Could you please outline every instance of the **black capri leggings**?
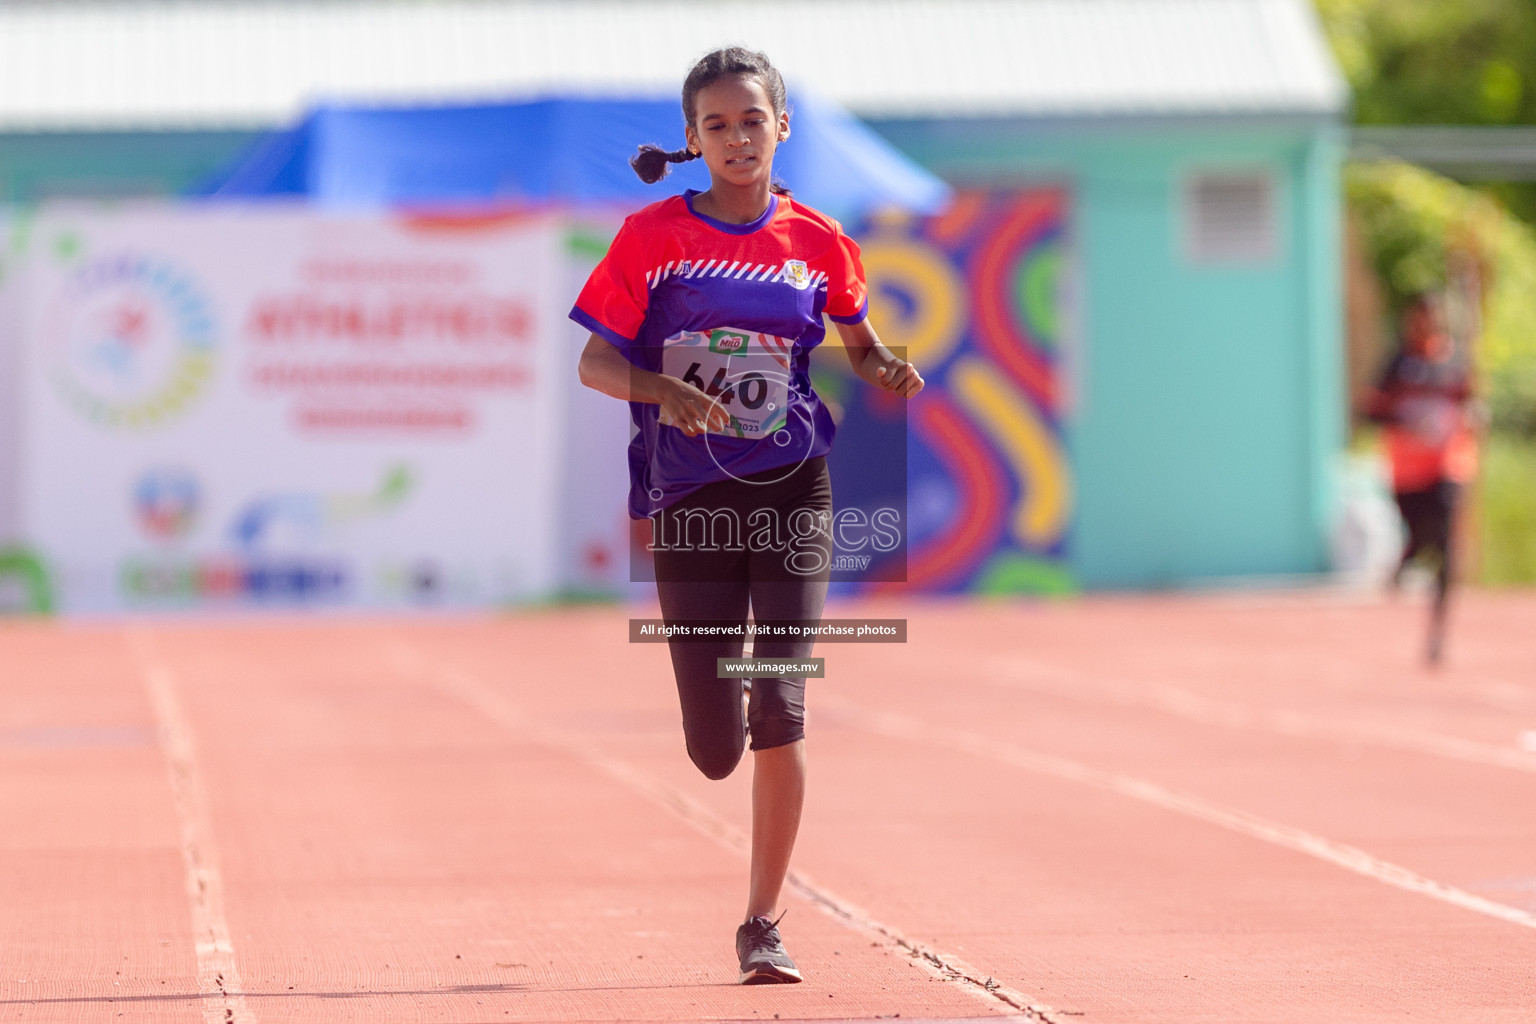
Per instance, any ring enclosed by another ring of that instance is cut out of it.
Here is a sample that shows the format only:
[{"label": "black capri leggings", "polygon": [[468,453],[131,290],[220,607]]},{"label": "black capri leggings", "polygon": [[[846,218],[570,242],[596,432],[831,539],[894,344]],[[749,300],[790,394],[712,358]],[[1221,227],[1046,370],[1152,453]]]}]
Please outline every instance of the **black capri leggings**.
[{"label": "black capri leggings", "polygon": [[[749,607],[755,620],[819,621],[823,610],[831,568],[831,485],[824,458],[814,458],[799,465],[709,484],[653,517],[653,544],[658,592],[663,618],[669,624],[704,621],[746,623]],[[680,699],[687,750],[695,765],[710,779],[725,779],[741,760],[749,731],[752,750],[784,746],[804,738],[805,678],[753,678],[744,717],[742,679],[717,679],[717,659],[742,657],[744,641],[741,637],[706,641],[670,640],[669,645]],[[804,658],[810,656],[815,640],[758,638],[752,644],[755,657]]]},{"label": "black capri leggings", "polygon": [[1408,532],[1408,537],[1402,557],[1403,565],[1425,551],[1439,556],[1436,581],[1436,607],[1444,606],[1456,568],[1454,564],[1454,525],[1461,494],[1460,485],[1448,480],[1443,480],[1426,489],[1413,492],[1397,492],[1395,498]]}]

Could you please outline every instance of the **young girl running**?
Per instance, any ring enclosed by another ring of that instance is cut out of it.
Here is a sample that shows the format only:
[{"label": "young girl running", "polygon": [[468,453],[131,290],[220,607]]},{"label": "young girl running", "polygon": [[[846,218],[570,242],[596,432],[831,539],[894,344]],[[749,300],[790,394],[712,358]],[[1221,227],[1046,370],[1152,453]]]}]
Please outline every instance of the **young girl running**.
[{"label": "young girl running", "polygon": [[[674,152],[643,146],[631,165],[648,184],[663,178],[669,164],[702,157],[710,171],[710,189],[662,200],[629,217],[582,291],[570,316],[592,332],[579,361],[582,383],[628,402],[637,432],[629,447],[631,517],[652,519],[658,599],[667,624],[747,622],[749,607],[756,622],[816,623],[823,609],[831,563],[831,489],[825,462],[835,426],[809,381],[808,356],[825,335],[824,314],[835,322],[855,373],[872,384],[910,398],[924,386],[917,370],[882,346],[866,318],[868,302],[858,248],[837,222],[795,201],[772,177],[774,150],[791,135],[783,79],[762,53],[730,47],[707,54],[689,73],[681,90],[687,148]],[[717,658],[740,658],[744,640],[669,641],[689,755],[705,776],[721,780],[737,766],[748,739],[754,753],[752,850],[745,920],[735,935],[741,983],[798,982],[803,976],[782,946],[775,914],[799,824],[805,791],[804,676],[753,677],[743,715],[743,679],[718,677]],[[756,638],[755,658],[806,658],[812,641]]]}]

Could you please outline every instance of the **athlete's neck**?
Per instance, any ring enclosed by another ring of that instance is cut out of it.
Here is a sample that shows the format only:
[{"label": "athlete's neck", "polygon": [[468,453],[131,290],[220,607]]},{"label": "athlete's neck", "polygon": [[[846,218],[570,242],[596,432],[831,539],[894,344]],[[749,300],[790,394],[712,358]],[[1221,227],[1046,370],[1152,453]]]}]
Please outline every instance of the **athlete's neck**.
[{"label": "athlete's neck", "polygon": [[745,186],[737,186],[713,181],[708,190],[695,194],[692,198],[692,206],[696,212],[728,224],[750,224],[762,216],[768,208],[771,198],[771,182],[765,181]]}]

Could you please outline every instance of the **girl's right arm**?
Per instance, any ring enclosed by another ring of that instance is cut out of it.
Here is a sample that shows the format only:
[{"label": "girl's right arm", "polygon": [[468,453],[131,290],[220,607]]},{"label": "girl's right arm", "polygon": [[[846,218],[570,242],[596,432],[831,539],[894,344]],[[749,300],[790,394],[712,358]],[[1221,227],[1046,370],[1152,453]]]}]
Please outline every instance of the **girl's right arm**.
[{"label": "girl's right arm", "polygon": [[691,437],[709,430],[722,431],[729,424],[729,416],[719,404],[697,388],[679,379],[634,367],[614,345],[596,334],[591,334],[580,358],[577,371],[584,385],[621,400],[661,405],[663,424],[675,426]]}]

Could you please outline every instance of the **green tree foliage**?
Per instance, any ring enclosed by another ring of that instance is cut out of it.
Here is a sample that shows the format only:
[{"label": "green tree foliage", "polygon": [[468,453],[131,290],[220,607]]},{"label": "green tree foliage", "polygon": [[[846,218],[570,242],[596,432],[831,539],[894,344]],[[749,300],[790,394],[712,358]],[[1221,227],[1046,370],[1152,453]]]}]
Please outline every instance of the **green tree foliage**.
[{"label": "green tree foliage", "polygon": [[1394,310],[1411,294],[1443,288],[1452,246],[1477,250],[1486,266],[1490,285],[1485,301],[1486,317],[1478,351],[1478,365],[1495,429],[1536,437],[1536,231],[1481,193],[1406,163],[1352,164],[1346,177],[1349,206],[1362,228],[1365,245]]},{"label": "green tree foliage", "polygon": [[1481,496],[1482,582],[1498,585],[1517,584],[1528,585],[1536,581],[1536,441],[1493,433],[1485,446]]},{"label": "green tree foliage", "polygon": [[1337,55],[1354,89],[1357,121],[1366,124],[1536,124],[1536,4],[1528,0],[1316,0]]},{"label": "green tree foliage", "polygon": [[[1493,283],[1480,359],[1495,427],[1536,437],[1536,237],[1529,226],[1536,218],[1536,183],[1512,183],[1465,188],[1429,172],[1398,164],[1355,165],[1348,176],[1349,203],[1363,227],[1375,266],[1396,308],[1409,293],[1441,287],[1445,280],[1447,247],[1470,234],[1492,270]],[[1362,123],[1431,124],[1536,124],[1536,0],[1315,0],[1334,49],[1354,92],[1356,120]],[[1511,218],[1486,196],[1494,196],[1526,223]]]},{"label": "green tree foliage", "polygon": [[[1357,124],[1536,125],[1536,0],[1315,0],[1334,50],[1353,90]],[[1480,184],[1525,220],[1536,224],[1536,183],[1490,182]]]}]

